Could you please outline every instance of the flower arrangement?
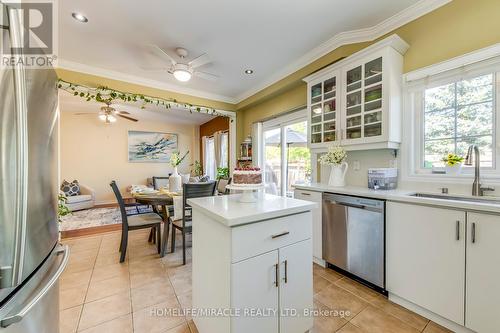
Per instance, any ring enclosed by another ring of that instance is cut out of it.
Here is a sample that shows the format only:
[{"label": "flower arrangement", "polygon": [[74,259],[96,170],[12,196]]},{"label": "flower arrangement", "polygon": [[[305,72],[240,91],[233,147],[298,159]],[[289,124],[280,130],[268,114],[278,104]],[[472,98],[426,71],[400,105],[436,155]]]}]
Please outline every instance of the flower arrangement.
[{"label": "flower arrangement", "polygon": [[346,159],[347,158],[347,154],[344,148],[340,146],[332,146],[334,147],[330,147],[327,153],[320,156],[318,160],[322,165],[337,166],[341,165]]},{"label": "flower arrangement", "polygon": [[446,165],[451,167],[462,163],[464,159],[464,158],[455,154],[451,153],[450,153],[443,157],[442,160]]},{"label": "flower arrangement", "polygon": [[180,151],[176,151],[171,154],[170,161],[170,165],[175,168],[179,166],[183,161],[189,153],[189,151],[188,151],[181,157]]},{"label": "flower arrangement", "polygon": [[67,199],[65,195],[61,193],[61,194],[58,195],[58,220],[59,222],[63,221],[60,219],[64,216],[71,214],[71,213],[70,209],[66,206]]},{"label": "flower arrangement", "polygon": [[192,175],[195,176],[203,176],[203,168],[201,164],[197,159],[191,166],[193,167],[192,171]]}]

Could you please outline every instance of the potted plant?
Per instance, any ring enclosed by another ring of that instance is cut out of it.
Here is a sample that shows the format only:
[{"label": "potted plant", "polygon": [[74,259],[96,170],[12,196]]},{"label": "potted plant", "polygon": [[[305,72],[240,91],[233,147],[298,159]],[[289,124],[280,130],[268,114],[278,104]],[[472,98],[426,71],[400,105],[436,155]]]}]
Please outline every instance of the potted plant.
[{"label": "potted plant", "polygon": [[189,153],[189,151],[188,151],[181,157],[180,151],[176,151],[171,154],[170,161],[170,165],[172,166],[173,170],[172,174],[169,177],[169,191],[172,192],[178,192],[181,190],[182,182],[182,178],[178,172],[178,167],[184,160]]},{"label": "potted plant", "polygon": [[229,168],[218,167],[217,169],[217,173],[216,178],[217,180],[222,179],[228,179],[229,177]]},{"label": "potted plant", "polygon": [[[71,214],[71,213],[70,209],[66,206],[67,199],[66,195],[61,192],[58,196],[58,209],[57,213],[58,217],[58,222],[61,223],[62,221],[62,217],[67,215]],[[61,234],[59,231],[59,242],[61,239]]]},{"label": "potted plant", "polygon": [[320,164],[330,166],[331,169],[330,174],[328,185],[333,186],[345,186],[345,176],[348,169],[348,163],[346,162],[347,154],[344,148],[340,146],[334,146],[329,148],[328,152],[320,156],[319,160]]},{"label": "potted plant", "polygon": [[191,166],[193,167],[192,171],[191,171],[193,176],[195,177],[199,177],[203,176],[203,170],[202,166],[200,162],[196,160]]},{"label": "potted plant", "polygon": [[442,160],[445,164],[445,168],[446,174],[453,175],[459,175],[461,171],[462,165],[464,158],[455,154],[451,153],[450,153],[445,156]]}]

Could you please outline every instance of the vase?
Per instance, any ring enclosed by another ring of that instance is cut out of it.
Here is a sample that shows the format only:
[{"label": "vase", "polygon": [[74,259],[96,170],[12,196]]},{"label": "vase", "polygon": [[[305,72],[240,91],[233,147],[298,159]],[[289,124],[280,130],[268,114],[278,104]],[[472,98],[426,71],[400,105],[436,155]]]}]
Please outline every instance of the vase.
[{"label": "vase", "polygon": [[169,177],[169,191],[172,192],[180,192],[182,188],[182,178],[179,174],[176,166],[174,169],[172,173]]},{"label": "vase", "polygon": [[341,163],[343,164],[337,165],[332,165],[331,168],[329,180],[328,186],[338,187],[342,187],[345,186],[345,176],[348,169],[348,163],[346,162]]},{"label": "vase", "polygon": [[461,163],[458,163],[452,166],[446,165],[445,168],[446,174],[454,176],[458,176],[461,173],[462,165]]}]

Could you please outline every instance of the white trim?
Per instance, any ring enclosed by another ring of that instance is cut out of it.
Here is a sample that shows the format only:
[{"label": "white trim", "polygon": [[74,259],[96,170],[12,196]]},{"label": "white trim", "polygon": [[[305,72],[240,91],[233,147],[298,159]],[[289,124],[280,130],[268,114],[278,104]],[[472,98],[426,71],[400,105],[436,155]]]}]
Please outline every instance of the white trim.
[{"label": "white trim", "polygon": [[209,99],[211,100],[233,104],[236,104],[237,100],[231,97],[205,92],[189,88],[182,87],[172,84],[144,78],[112,70],[91,66],[63,59],[58,59],[58,68],[69,70],[92,75],[104,77],[111,79],[132,83],[158,89],[170,91],[176,93],[185,94],[196,97]]},{"label": "white trim", "polygon": [[303,118],[307,120],[307,108],[306,108],[295,111],[279,116],[279,115],[269,120],[262,122],[263,130],[266,130],[286,125],[297,122],[299,120],[303,119]]},{"label": "white trim", "polygon": [[407,82],[423,79],[429,76],[438,74],[444,72],[479,62],[495,57],[500,56],[500,43],[498,43],[454,58],[407,73],[404,76],[404,80]]},{"label": "white trim", "polygon": [[376,25],[372,27],[368,28],[343,32],[337,34],[328,40],[277,72],[269,76],[267,80],[251,89],[241,94],[236,97],[237,102],[239,103],[271,85],[294,73],[302,68],[340,47],[344,45],[363,42],[372,41],[432,11],[451,2],[453,0],[420,0],[420,1]]}]

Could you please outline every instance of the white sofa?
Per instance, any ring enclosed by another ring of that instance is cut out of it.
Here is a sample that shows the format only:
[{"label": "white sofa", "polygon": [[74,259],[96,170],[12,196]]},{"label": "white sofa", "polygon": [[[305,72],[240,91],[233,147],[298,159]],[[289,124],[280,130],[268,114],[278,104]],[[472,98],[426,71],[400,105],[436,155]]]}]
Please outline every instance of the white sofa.
[{"label": "white sofa", "polygon": [[[95,191],[87,186],[80,184],[80,195],[72,196],[67,196],[66,199],[67,199],[66,204],[68,208],[72,211],[76,211],[86,209],[93,208],[95,204]],[[63,192],[60,193],[64,194]]]}]

